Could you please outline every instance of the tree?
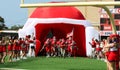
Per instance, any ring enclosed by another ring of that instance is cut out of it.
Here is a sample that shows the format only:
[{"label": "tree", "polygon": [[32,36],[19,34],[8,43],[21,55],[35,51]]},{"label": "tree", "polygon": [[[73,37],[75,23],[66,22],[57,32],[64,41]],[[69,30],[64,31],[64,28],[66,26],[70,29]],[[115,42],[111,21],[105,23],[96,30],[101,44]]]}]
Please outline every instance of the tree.
[{"label": "tree", "polygon": [[10,30],[17,30],[23,27],[23,25],[15,25],[11,26]]},{"label": "tree", "polygon": [[8,29],[8,27],[3,23],[5,23],[4,18],[3,19],[0,15],[0,30]]}]

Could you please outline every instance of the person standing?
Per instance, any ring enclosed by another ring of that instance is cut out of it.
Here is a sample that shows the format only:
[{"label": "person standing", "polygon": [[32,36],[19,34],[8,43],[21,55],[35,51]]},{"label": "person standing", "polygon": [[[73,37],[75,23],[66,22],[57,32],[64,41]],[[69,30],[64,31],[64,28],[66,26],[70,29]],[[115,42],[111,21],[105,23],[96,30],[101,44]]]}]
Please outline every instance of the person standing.
[{"label": "person standing", "polygon": [[16,60],[20,58],[18,58],[19,56],[19,44],[18,39],[14,39],[13,46],[13,57],[12,55],[13,60],[11,61],[16,61]]},{"label": "person standing", "polygon": [[11,38],[8,43],[8,61],[11,62],[12,61],[13,49],[12,50],[13,46],[13,42]]},{"label": "person standing", "polygon": [[105,56],[105,61],[107,66],[107,70],[110,70],[110,61],[109,63],[108,58],[110,51],[109,53],[109,48],[115,44],[110,44],[110,38],[108,36],[107,39],[104,41],[105,43],[103,47],[103,52]]},{"label": "person standing", "polygon": [[109,69],[112,70],[119,70],[119,62],[118,64],[119,60],[118,49],[118,42],[116,36],[115,37],[111,37],[111,39],[110,44],[114,44],[111,46],[110,45],[109,51],[108,60],[110,64]]},{"label": "person standing", "polygon": [[5,58],[7,54],[6,43],[4,36],[2,39],[2,50],[3,54],[1,62],[4,63],[5,62]]},{"label": "person standing", "polygon": [[55,36],[53,36],[53,38],[51,40],[51,56],[55,56],[53,57],[57,56],[57,51],[58,53],[57,46],[57,41]]},{"label": "person standing", "polygon": [[20,40],[21,51],[22,51],[21,55],[21,59],[27,59],[27,54],[26,56],[27,52],[26,54],[27,50],[27,46],[24,38]]},{"label": "person standing", "polygon": [[96,49],[95,51],[96,47],[96,43],[94,39],[95,38],[92,38],[92,42],[89,42],[90,46],[91,44],[92,50],[92,55],[89,57],[94,58],[96,57],[95,53]]},{"label": "person standing", "polygon": [[95,52],[98,60],[99,59],[101,58],[101,54],[100,56],[102,48],[100,47],[100,43],[96,38],[95,40],[96,45]]},{"label": "person standing", "polygon": [[62,57],[66,58],[65,57],[66,51],[66,46],[64,38],[62,38],[60,44],[61,53]]},{"label": "person standing", "polygon": [[56,44],[57,48],[57,52],[59,57],[63,56],[61,54],[61,49],[60,44],[62,41],[62,39],[59,39]]},{"label": "person standing", "polygon": [[29,44],[30,44],[31,51],[30,55],[34,57],[35,57],[35,43],[36,45],[35,37],[32,38],[34,39],[29,40]]},{"label": "person standing", "polygon": [[73,40],[72,36],[68,37],[68,39],[66,41],[67,51],[68,57],[71,57],[72,53],[71,52],[71,44]]},{"label": "person standing", "polygon": [[70,43],[71,55],[72,53],[75,58],[77,54],[77,49],[78,49],[76,45],[76,42],[73,40],[71,44]]},{"label": "person standing", "polygon": [[46,53],[46,57],[50,57],[51,53],[51,39],[49,38],[47,38],[46,41],[45,41],[43,46],[41,50],[40,51],[40,52],[44,50],[45,48]]}]

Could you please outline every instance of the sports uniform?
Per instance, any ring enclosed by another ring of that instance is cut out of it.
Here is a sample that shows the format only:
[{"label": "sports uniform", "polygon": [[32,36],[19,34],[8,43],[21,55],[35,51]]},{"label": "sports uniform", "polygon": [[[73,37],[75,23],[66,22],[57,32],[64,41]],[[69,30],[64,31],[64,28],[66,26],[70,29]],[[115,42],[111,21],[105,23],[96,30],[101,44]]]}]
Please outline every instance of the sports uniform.
[{"label": "sports uniform", "polygon": [[53,39],[51,41],[51,55],[57,56],[57,50],[58,52],[57,48],[57,44],[56,39],[54,36]]},{"label": "sports uniform", "polygon": [[64,58],[65,57],[66,49],[65,40],[63,38],[62,41],[60,43],[61,54]]},{"label": "sports uniform", "polygon": [[12,51],[13,49],[13,44],[10,42],[8,45],[8,51]]}]

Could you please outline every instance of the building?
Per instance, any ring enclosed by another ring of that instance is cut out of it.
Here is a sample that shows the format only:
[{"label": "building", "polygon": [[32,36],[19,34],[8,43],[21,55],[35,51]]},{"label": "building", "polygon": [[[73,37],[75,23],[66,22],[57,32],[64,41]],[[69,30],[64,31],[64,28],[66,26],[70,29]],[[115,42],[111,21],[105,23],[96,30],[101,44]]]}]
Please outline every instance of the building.
[{"label": "building", "polygon": [[[101,39],[108,37],[111,33],[112,35],[112,28],[111,23],[109,17],[106,12],[102,9],[101,8],[100,17],[100,33]],[[110,10],[114,19],[115,24],[117,32],[117,34],[120,34],[120,6],[115,6],[112,8],[110,8]],[[114,1],[118,1],[120,0],[116,0]]]},{"label": "building", "polygon": [[1,41],[2,37],[6,37],[13,38],[17,38],[18,36],[18,31],[16,30],[0,30],[0,39]]}]

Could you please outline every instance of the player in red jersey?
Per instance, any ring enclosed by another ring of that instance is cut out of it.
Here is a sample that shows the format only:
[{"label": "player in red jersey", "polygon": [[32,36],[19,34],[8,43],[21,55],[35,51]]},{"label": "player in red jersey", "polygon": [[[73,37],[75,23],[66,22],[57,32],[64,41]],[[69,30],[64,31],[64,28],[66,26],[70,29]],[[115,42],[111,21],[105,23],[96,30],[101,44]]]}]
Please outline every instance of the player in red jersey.
[{"label": "player in red jersey", "polygon": [[89,42],[89,43],[93,49],[94,51],[96,47],[96,43],[94,39],[94,38],[92,38],[92,42]]},{"label": "player in red jersey", "polygon": [[96,46],[95,51],[97,58],[98,59],[102,58],[101,57],[102,48],[100,47],[100,43],[97,39],[95,40]]},{"label": "player in red jersey", "polygon": [[57,52],[59,57],[61,57],[61,49],[60,44],[62,41],[62,39],[59,39],[56,44],[57,48]]},{"label": "player in red jersey", "polygon": [[99,56],[100,54],[100,59],[105,61],[105,55],[103,51],[103,49],[105,45],[105,39],[103,39],[100,43],[100,52]]},{"label": "player in red jersey", "polygon": [[74,39],[70,45],[71,53],[75,58],[77,54],[77,49],[78,49],[76,45],[76,41],[75,43]]},{"label": "player in red jersey", "polygon": [[41,50],[40,49],[40,53],[44,48],[46,51],[46,57],[50,57],[51,53],[51,42],[50,38],[47,38],[46,41],[45,41],[43,46]]},{"label": "player in red jersey", "polygon": [[53,36],[53,38],[51,40],[51,56],[55,56],[53,57],[57,56],[57,41],[55,36]]},{"label": "player in red jersey", "polygon": [[72,55],[70,46],[72,42],[72,36],[68,37],[68,39],[66,41],[67,52],[67,56],[70,57]]},{"label": "player in red jersey", "polygon": [[95,38],[92,38],[92,42],[89,42],[90,46],[91,44],[92,50],[92,55],[89,57],[95,58],[96,57],[95,53],[96,49],[95,51],[96,47],[96,43],[94,39]]},{"label": "player in red jersey", "polygon": [[64,38],[60,39],[62,40],[60,43],[61,53],[62,57],[66,58],[65,57],[66,51],[66,44]]}]

